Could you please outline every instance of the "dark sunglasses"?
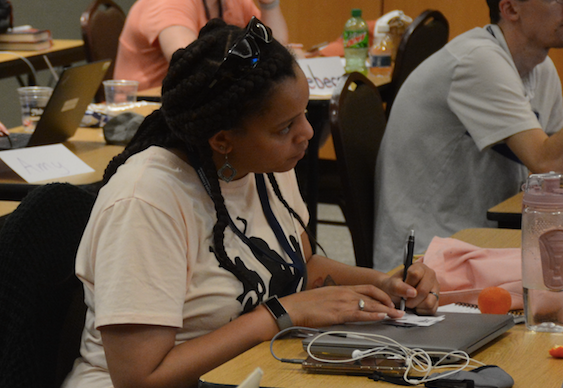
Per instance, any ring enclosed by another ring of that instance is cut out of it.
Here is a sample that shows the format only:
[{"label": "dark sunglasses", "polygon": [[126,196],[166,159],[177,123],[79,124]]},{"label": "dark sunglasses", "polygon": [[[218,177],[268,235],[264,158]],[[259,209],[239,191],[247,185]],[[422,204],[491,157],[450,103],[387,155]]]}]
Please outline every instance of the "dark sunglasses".
[{"label": "dark sunglasses", "polygon": [[253,16],[246,27],[245,33],[235,41],[223,59],[222,63],[216,71],[209,85],[209,89],[213,88],[217,83],[227,78],[235,80],[241,78],[250,70],[256,67],[260,59],[260,50],[257,39],[265,43],[271,43],[273,38],[271,29],[263,24],[259,19]]}]

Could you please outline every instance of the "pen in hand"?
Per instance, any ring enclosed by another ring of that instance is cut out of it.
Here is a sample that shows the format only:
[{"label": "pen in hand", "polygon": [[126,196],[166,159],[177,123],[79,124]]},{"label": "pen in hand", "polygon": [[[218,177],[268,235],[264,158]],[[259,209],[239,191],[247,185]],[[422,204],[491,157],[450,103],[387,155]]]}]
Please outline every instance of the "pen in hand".
[{"label": "pen in hand", "polygon": [[[405,247],[404,264],[403,281],[405,281],[407,276],[407,272],[413,261],[414,251],[414,242],[415,244],[414,230],[411,230],[406,243]],[[400,302],[400,310],[404,311],[406,307],[406,299],[402,298]]]}]

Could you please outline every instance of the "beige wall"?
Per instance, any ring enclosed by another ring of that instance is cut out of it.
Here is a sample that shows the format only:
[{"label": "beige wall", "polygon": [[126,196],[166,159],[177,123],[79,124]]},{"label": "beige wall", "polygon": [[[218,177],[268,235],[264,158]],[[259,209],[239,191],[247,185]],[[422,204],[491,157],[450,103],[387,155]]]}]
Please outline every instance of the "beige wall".
[{"label": "beige wall", "polygon": [[450,24],[450,39],[476,26],[482,26],[489,23],[489,18],[488,7],[485,0],[420,0],[416,1],[408,0],[384,0],[384,13],[397,9],[403,10],[408,15],[414,18],[427,9],[435,9],[443,13]]},{"label": "beige wall", "polygon": [[450,22],[451,38],[475,26],[481,26],[488,23],[488,9],[485,0],[355,0],[351,1],[343,0],[282,0],[281,4],[290,32],[290,41],[303,44],[305,48],[321,42],[334,40],[341,34],[345,21],[349,18],[351,8],[362,8],[364,19],[369,20],[375,20],[384,13],[397,9],[402,10],[408,15],[414,18],[426,9],[436,9],[442,12]]},{"label": "beige wall", "polygon": [[281,0],[281,7],[286,19],[290,33],[290,42],[303,44],[306,49],[316,44],[337,39],[341,34],[346,21],[350,16],[351,8],[360,8],[363,12],[363,17],[367,20],[373,20],[378,18],[381,14],[383,0]]}]

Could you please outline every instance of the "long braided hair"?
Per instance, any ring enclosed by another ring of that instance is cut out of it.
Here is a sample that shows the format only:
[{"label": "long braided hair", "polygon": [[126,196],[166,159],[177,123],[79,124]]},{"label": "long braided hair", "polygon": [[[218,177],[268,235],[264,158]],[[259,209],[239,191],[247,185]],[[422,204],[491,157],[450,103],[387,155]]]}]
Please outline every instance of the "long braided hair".
[{"label": "long braided hair", "polygon": [[[162,107],[151,114],[143,121],[136,134],[124,151],[111,161],[104,174],[104,185],[115,174],[117,170],[129,157],[154,145],[169,149],[174,148],[189,152],[195,152],[210,186],[211,197],[215,207],[217,219],[213,229],[213,250],[221,266],[233,273],[240,281],[253,289],[254,283],[245,272],[239,270],[228,256],[224,246],[224,232],[229,223],[229,215],[224,202],[215,165],[212,158],[212,150],[208,142],[210,138],[221,130],[230,130],[236,128],[246,118],[261,111],[274,87],[288,77],[296,77],[295,68],[295,60],[290,52],[275,40],[267,44],[259,44],[261,55],[257,65],[246,73],[241,79],[219,83],[212,89],[213,95],[209,96],[209,86],[228,50],[236,39],[243,34],[243,29],[229,25],[219,19],[212,19],[200,32],[198,39],[187,47],[174,53],[162,87]],[[276,195],[306,231],[307,229],[303,221],[283,198],[273,174],[267,175],[274,188]]]}]

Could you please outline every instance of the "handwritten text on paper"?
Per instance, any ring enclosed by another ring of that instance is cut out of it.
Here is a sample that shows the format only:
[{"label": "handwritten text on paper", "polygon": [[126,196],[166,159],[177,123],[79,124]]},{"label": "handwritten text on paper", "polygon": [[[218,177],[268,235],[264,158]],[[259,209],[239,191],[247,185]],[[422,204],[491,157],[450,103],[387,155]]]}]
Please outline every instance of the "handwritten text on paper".
[{"label": "handwritten text on paper", "polygon": [[331,96],[344,72],[344,68],[340,57],[322,57],[320,58],[299,59],[298,62],[306,77],[309,85],[310,94],[316,96]]},{"label": "handwritten text on paper", "polygon": [[41,146],[9,150],[0,152],[0,159],[22,178],[29,183],[37,182],[51,179],[55,179],[95,171],[85,163],[62,144],[56,144],[54,145]]}]

